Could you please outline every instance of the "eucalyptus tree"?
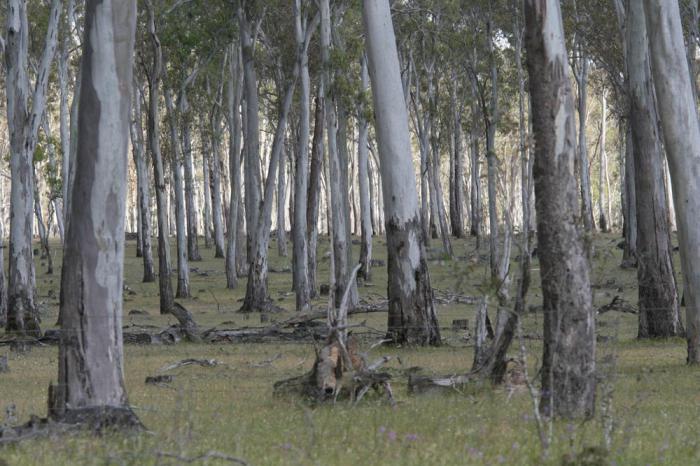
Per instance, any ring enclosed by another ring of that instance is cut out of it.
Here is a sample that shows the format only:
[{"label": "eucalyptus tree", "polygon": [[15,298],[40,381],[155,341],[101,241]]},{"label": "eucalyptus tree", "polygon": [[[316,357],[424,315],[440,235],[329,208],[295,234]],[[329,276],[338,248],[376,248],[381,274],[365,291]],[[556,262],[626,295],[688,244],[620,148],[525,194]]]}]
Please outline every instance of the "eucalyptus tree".
[{"label": "eucalyptus tree", "polygon": [[242,195],[241,174],[241,115],[240,110],[242,97],[243,81],[240,47],[236,43],[229,46],[229,74],[227,82],[227,120],[229,132],[229,175],[231,186],[227,231],[226,267],[227,288],[234,289],[237,285],[238,273],[236,259],[243,252],[238,247],[240,241],[239,234],[239,217],[242,213],[239,208],[242,204],[241,199]]},{"label": "eucalyptus tree", "polygon": [[388,0],[363,0],[363,13],[369,70],[371,78],[375,115],[375,124],[381,160],[382,182],[385,203],[388,262],[388,296],[389,300],[388,337],[395,343],[424,344],[440,345],[440,335],[422,238],[420,222],[420,212],[411,152],[406,103],[403,94],[398,55],[393,25]]},{"label": "eucalyptus tree", "polygon": [[131,143],[137,181],[136,185],[139,216],[139,232],[143,265],[143,282],[155,282],[155,274],[152,250],[152,235],[150,189],[150,177],[145,152],[145,147],[143,127],[142,102],[144,93],[136,77],[132,86],[132,103],[133,115],[130,128]]},{"label": "eucalyptus tree", "polygon": [[292,240],[293,238],[293,277],[296,300],[296,309],[300,311],[305,310],[309,307],[311,294],[309,275],[309,246],[307,222],[307,212],[309,205],[309,171],[310,167],[309,156],[311,88],[309,68],[309,56],[304,43],[307,32],[311,25],[310,11],[311,3],[307,1],[295,0],[294,7],[295,31],[295,40],[298,51],[300,83],[298,136],[294,172],[294,210]]},{"label": "eucalyptus tree", "polygon": [[317,249],[319,228],[318,219],[320,204],[321,181],[324,151],[325,150],[324,139],[325,107],[325,94],[323,80],[318,84],[315,102],[314,128],[313,132],[308,191],[306,220],[308,244],[308,285],[311,299],[316,296]]},{"label": "eucalyptus tree", "polygon": [[246,256],[251,260],[256,239],[254,233],[257,229],[262,183],[260,177],[259,104],[258,89],[258,80],[255,65],[255,46],[259,24],[264,14],[257,0],[238,0],[237,11],[239,26],[239,38],[241,46],[244,78],[245,118],[245,143],[244,172],[246,230],[247,228]]},{"label": "eucalyptus tree", "polygon": [[538,230],[537,231],[544,305],[544,346],[540,410],[547,414],[571,418],[592,416],[594,409],[596,380],[595,365],[595,322],[589,274],[589,264],[579,223],[577,187],[574,170],[575,144],[574,106],[567,64],[568,57],[566,48],[559,0],[524,0],[527,59],[535,141],[534,173]]},{"label": "eucalyptus tree", "polygon": [[700,194],[698,190],[697,175],[700,171],[700,127],[685,52],[678,0],[644,0],[646,19],[650,48],[651,68],[657,100],[662,132],[665,144],[675,203],[683,276],[685,284],[686,316],[686,331],[688,346],[687,362],[693,365],[700,364],[700,229],[697,224],[700,217]]},{"label": "eucalyptus tree", "polygon": [[367,94],[370,86],[366,55],[362,55],[361,62],[361,89],[358,110],[358,171],[361,217],[361,241],[360,260],[361,268],[358,274],[362,276],[365,281],[371,281],[372,243],[372,237],[373,233],[371,217],[371,201],[369,167],[369,146],[368,133],[369,129],[368,102]]},{"label": "eucalyptus tree", "polygon": [[680,335],[683,331],[680,320],[678,296],[672,260],[672,248],[668,217],[668,204],[664,185],[663,152],[658,126],[658,114],[651,72],[648,37],[643,3],[629,1],[626,10],[626,32],[627,68],[629,75],[629,119],[631,127],[634,157],[637,211],[637,266],[639,309],[639,337],[668,337]]},{"label": "eucalyptus tree", "polygon": [[7,0],[7,32],[5,48],[6,76],[7,119],[10,136],[10,167],[11,179],[9,263],[7,331],[34,336],[40,336],[39,316],[35,296],[35,274],[32,249],[34,190],[33,156],[37,144],[39,128],[46,105],[46,96],[51,66],[57,45],[57,38],[62,5],[60,0],[51,1],[45,40],[37,68],[34,90],[30,92],[29,63],[29,30],[26,0]]},{"label": "eucalyptus tree", "polygon": [[[330,210],[332,225],[332,267],[334,274],[332,281],[332,292],[335,305],[339,306],[347,286],[355,287],[354,283],[349,283],[351,242],[348,237],[349,225],[349,210],[347,206],[347,192],[343,191],[347,184],[347,156],[346,139],[340,131],[345,129],[344,117],[339,119],[340,112],[338,105],[342,97],[338,95],[337,88],[331,72],[331,50],[332,28],[335,17],[332,13],[339,13],[331,10],[329,0],[320,0],[319,5],[321,22],[320,41],[320,47],[322,68],[321,77],[323,88],[327,94],[325,98],[326,137],[328,153],[330,197]],[[357,302],[357,294],[356,289],[351,296],[351,306]]]},{"label": "eucalyptus tree", "polygon": [[58,384],[50,390],[49,409],[51,416],[65,422],[86,422],[93,426],[140,427],[140,422],[128,405],[123,373],[122,308],[126,179],[136,7],[136,1],[109,2],[86,0],[84,48],[81,72],[80,109],[78,119],[79,136],[76,161],[71,220],[68,226],[61,284],[61,328],[59,346]]},{"label": "eucalyptus tree", "polygon": [[160,88],[164,72],[163,55],[161,43],[158,33],[157,19],[163,6],[160,2],[156,3],[152,0],[145,0],[146,14],[146,32],[150,45],[151,65],[145,65],[148,84],[148,112],[147,116],[148,124],[148,145],[152,161],[157,206],[158,242],[160,310],[161,314],[168,314],[174,307],[174,299],[171,278],[171,269],[167,199],[164,167],[160,141]]},{"label": "eucalyptus tree", "polygon": [[[292,58],[293,63],[289,64],[292,69],[290,75],[285,79],[276,80],[279,86],[286,82],[285,88],[278,88],[278,120],[270,150],[269,163],[264,190],[264,197],[258,218],[258,223],[254,232],[249,232],[256,236],[253,253],[249,258],[249,266],[247,287],[241,312],[268,311],[271,305],[267,289],[268,265],[268,249],[272,219],[273,200],[277,171],[282,154],[285,137],[287,130],[287,123],[300,71],[299,62],[299,55],[307,53],[312,34],[318,25],[312,24],[306,30],[302,46]],[[284,31],[275,43],[281,48],[270,53],[283,55]],[[279,18],[272,18],[272,21],[279,21]]]}]

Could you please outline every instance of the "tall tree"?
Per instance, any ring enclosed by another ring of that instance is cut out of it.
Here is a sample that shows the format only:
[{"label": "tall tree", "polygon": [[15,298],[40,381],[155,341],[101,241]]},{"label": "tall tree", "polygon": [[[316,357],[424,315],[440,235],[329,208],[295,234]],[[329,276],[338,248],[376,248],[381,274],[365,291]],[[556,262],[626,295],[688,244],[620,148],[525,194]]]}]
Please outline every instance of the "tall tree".
[{"label": "tall tree", "polygon": [[167,197],[164,168],[160,142],[160,117],[159,113],[160,87],[164,71],[162,49],[156,26],[156,10],[152,0],[146,0],[148,29],[152,50],[152,63],[147,72],[149,96],[148,103],[148,134],[149,148],[153,166],[157,208],[159,273],[160,311],[162,315],[171,312],[174,307],[174,299],[171,278],[171,269]]},{"label": "tall tree", "polygon": [[79,122],[79,139],[71,218],[67,233],[61,285],[62,330],[60,334],[58,384],[50,392],[49,407],[51,416],[69,422],[88,422],[93,425],[133,427],[140,426],[139,418],[129,409],[123,373],[122,310],[124,231],[126,196],[126,178],[136,6],[136,1],[106,2],[99,0],[87,0],[81,82]]},{"label": "tall tree", "polygon": [[698,223],[700,216],[700,186],[697,182],[697,175],[700,171],[700,126],[686,59],[678,0],[644,0],[650,48],[652,73],[672,184],[677,218],[677,224],[685,289],[688,351],[687,363],[695,365],[700,363],[700,230]]},{"label": "tall tree", "polygon": [[577,186],[574,170],[575,150],[575,115],[559,0],[525,0],[526,46],[535,140],[535,157],[534,168],[539,252],[544,303],[544,349],[542,375],[541,409],[544,413],[565,417],[587,417],[593,415],[596,383],[595,364],[595,320],[592,302],[588,262],[581,230],[579,224]]},{"label": "tall tree", "polygon": [[381,160],[382,180],[385,204],[388,259],[388,295],[389,301],[388,336],[394,343],[425,344],[440,345],[440,333],[433,302],[433,296],[421,233],[420,212],[410,145],[407,109],[403,93],[395,37],[388,0],[363,0],[363,14],[367,45],[367,52],[375,112],[375,122]]},{"label": "tall tree", "polygon": [[637,217],[637,266],[639,309],[639,337],[669,337],[679,335],[682,331],[679,312],[679,303],[672,261],[672,247],[668,221],[668,209],[664,184],[663,155],[658,127],[658,114],[651,73],[648,40],[643,3],[629,0],[627,11],[626,39],[628,80],[629,86],[628,97],[630,102],[629,117],[632,133],[636,189]]},{"label": "tall tree", "polygon": [[29,31],[26,0],[7,0],[7,36],[5,48],[6,72],[7,121],[10,134],[10,163],[11,179],[9,265],[7,331],[34,336],[40,336],[40,320],[35,299],[35,275],[32,246],[34,206],[34,186],[33,159],[39,128],[46,105],[46,94],[51,66],[57,45],[57,35],[62,2],[58,0],[52,0],[43,52],[37,70],[34,91],[30,93],[30,85],[28,73],[29,61]]},{"label": "tall tree", "polygon": [[294,170],[294,215],[292,224],[293,256],[293,277],[296,300],[296,310],[301,311],[308,309],[311,295],[309,276],[308,237],[307,218],[309,182],[309,168],[310,100],[310,92],[309,57],[304,47],[304,38],[310,25],[308,9],[310,3],[299,0],[295,0],[294,7],[296,46],[302,51],[299,55],[300,93],[300,100],[298,137]]}]

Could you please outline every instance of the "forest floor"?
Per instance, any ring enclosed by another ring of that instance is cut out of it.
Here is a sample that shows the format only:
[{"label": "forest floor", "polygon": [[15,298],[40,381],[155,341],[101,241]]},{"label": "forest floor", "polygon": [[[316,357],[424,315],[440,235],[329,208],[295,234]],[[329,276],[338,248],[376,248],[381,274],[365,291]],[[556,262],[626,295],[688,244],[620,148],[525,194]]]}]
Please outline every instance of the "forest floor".
[{"label": "forest floor", "polygon": [[[407,372],[417,365],[426,375],[467,373],[473,360],[471,330],[452,330],[452,319],[468,319],[473,326],[476,305],[454,303],[437,305],[444,343],[440,348],[374,348],[370,356],[396,355],[386,366],[392,377],[397,404],[393,408],[381,397],[367,398],[354,408],[348,402],[312,407],[298,400],[273,398],[273,382],[309,371],[315,358],[312,341],[266,341],[259,343],[125,345],[125,374],[130,402],[148,430],[141,435],[73,436],[30,441],[0,448],[0,465],[98,465],[202,464],[232,464],[225,459],[194,459],[213,451],[236,457],[252,465],[275,464],[361,465],[370,464],[541,464],[542,454],[529,391],[482,385],[458,394],[413,396],[407,392]],[[613,311],[598,316],[598,365],[601,381],[596,419],[581,423],[556,422],[547,464],[700,464],[700,370],[685,366],[685,340],[636,341],[637,315]],[[9,414],[21,423],[34,414],[45,416],[48,384],[57,378],[57,347],[34,347],[22,353],[0,345],[0,355],[9,357],[9,372],[0,374],[0,420]],[[226,290],[223,259],[213,259],[213,250],[201,248],[205,261],[190,264],[193,298],[179,301],[192,311],[201,328],[263,327],[259,313],[247,316],[236,313],[245,291],[245,278],[235,291]],[[480,295],[488,270],[487,250],[476,255],[474,241],[454,241],[456,260],[430,260],[431,279],[439,297]],[[636,270],[622,270],[618,235],[598,235],[594,241],[593,286],[596,308],[611,302],[615,295],[636,304]],[[126,255],[125,329],[162,329],[175,322],[172,317],[159,315],[157,283],[141,284],[142,263],[130,241]],[[535,380],[541,354],[542,314],[538,262],[533,261],[533,282],[527,302],[533,307],[522,322],[531,378]],[[270,317],[278,321],[294,315],[289,258],[279,257],[273,240],[270,252],[271,269],[269,288],[278,305],[288,310]],[[46,276],[44,262],[37,258],[37,281],[44,328],[50,328],[57,318],[60,275]],[[381,339],[386,325],[386,313],[352,315],[353,322],[366,321],[366,326],[355,330],[365,348]],[[173,382],[161,385],[145,385],[145,377],[159,374],[159,368],[186,358],[217,359],[215,367],[186,366],[171,371]],[[359,286],[361,298],[379,304],[386,297],[386,267],[374,267],[372,286]],[[605,419],[612,421],[610,449],[585,457],[581,453],[604,445]],[[374,239],[374,258],[386,261],[384,239]],[[328,259],[319,261],[319,282],[328,279]],[[320,242],[319,258],[326,257],[328,240]],[[612,403],[612,415],[602,416],[601,405]],[[61,251],[54,248],[54,264],[61,265]],[[326,296],[314,302],[315,308],[326,308]],[[514,260],[512,273],[517,277],[517,265]],[[510,352],[517,358],[517,344]]]}]

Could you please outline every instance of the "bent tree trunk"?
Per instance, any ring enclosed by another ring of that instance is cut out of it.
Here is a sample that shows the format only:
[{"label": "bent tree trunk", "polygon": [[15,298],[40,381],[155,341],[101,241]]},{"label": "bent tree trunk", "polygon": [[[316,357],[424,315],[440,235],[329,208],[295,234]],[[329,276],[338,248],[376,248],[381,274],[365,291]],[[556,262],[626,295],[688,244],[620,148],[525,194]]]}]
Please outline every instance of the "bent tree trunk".
[{"label": "bent tree trunk", "polygon": [[696,177],[700,170],[700,129],[684,49],[683,32],[677,0],[644,0],[651,55],[651,64],[671,179],[676,210],[683,276],[685,284],[688,354],[687,360],[689,364],[700,364],[700,284],[700,189]]},{"label": "bent tree trunk", "polygon": [[124,233],[126,195],[127,143],[129,135],[130,99],[136,12],[136,1],[107,3],[97,0],[88,0],[86,4],[84,45],[79,118],[79,139],[71,218],[67,233],[61,285],[61,302],[62,328],[59,347],[58,385],[50,389],[49,416],[63,420],[72,419],[70,415],[93,424],[139,427],[140,421],[129,408],[123,374],[122,308]]},{"label": "bent tree trunk", "polygon": [[672,248],[669,231],[667,202],[664,184],[663,157],[657,122],[658,117],[651,73],[644,9],[642,2],[630,2],[627,17],[627,67],[629,75],[629,97],[630,101],[629,118],[632,131],[633,150],[635,159],[634,172],[637,213],[637,269],[639,300],[639,338],[676,336],[682,332],[679,313],[679,303],[672,261]]},{"label": "bent tree trunk", "polygon": [[388,257],[388,296],[389,300],[388,337],[395,343],[440,345],[440,335],[421,234],[420,212],[410,145],[407,110],[403,96],[398,56],[388,0],[364,0],[363,16],[367,42],[367,51],[375,108],[375,121],[381,161],[382,181],[385,204]]},{"label": "bent tree trunk", "polygon": [[575,114],[571,87],[568,74],[567,59],[559,0],[525,0],[526,38],[535,141],[535,161],[534,170],[539,252],[544,305],[544,353],[543,358],[541,411],[547,414],[570,418],[591,416],[594,410],[595,392],[595,324],[591,293],[588,262],[578,215],[577,185],[574,172],[575,150]]}]

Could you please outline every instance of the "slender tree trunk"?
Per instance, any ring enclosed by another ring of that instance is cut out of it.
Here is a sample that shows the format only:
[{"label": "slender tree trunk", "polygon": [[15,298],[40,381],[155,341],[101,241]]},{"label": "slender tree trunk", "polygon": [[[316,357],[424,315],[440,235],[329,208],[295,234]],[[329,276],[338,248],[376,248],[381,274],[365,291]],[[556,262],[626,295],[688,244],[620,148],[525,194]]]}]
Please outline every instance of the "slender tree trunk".
[{"label": "slender tree trunk", "polygon": [[456,76],[453,76],[453,85],[452,89],[451,102],[453,114],[452,118],[453,128],[453,143],[451,171],[450,196],[450,213],[451,229],[452,235],[458,238],[464,238],[464,232],[463,222],[464,214],[464,202],[463,165],[462,112],[461,107],[458,102],[458,86]]},{"label": "slender tree trunk", "polygon": [[683,35],[678,4],[676,0],[653,1],[644,0],[650,47],[651,65],[662,129],[674,194],[685,291],[688,350],[688,364],[700,364],[700,228],[698,224],[700,217],[700,194],[696,177],[700,170],[700,129],[687,62],[684,51]]},{"label": "slender tree trunk", "polygon": [[479,114],[477,102],[477,95],[476,84],[472,82],[472,122],[470,135],[471,149],[471,179],[470,196],[471,208],[470,235],[476,238],[477,246],[479,250],[482,224],[482,208],[479,149]]},{"label": "slender tree trunk", "polygon": [[169,240],[168,205],[164,169],[160,144],[159,88],[162,77],[163,69],[161,44],[157,34],[155,23],[155,11],[149,0],[147,9],[149,17],[148,24],[153,50],[153,61],[149,76],[148,140],[152,159],[157,208],[159,274],[160,314],[170,313],[174,306],[174,300],[171,279],[171,266]]},{"label": "slender tree trunk", "polygon": [[49,415],[67,422],[87,422],[91,425],[139,428],[141,423],[128,406],[123,370],[122,313],[124,232],[127,157],[136,8],[135,0],[107,4],[97,0],[88,0],[86,4],[84,50],[82,65],[79,123],[79,142],[71,218],[67,234],[61,285],[61,327],[59,349],[58,385],[49,390]]},{"label": "slender tree trunk", "polygon": [[318,219],[320,203],[321,181],[323,169],[324,144],[323,131],[325,119],[325,111],[323,83],[320,83],[317,92],[312,147],[308,194],[308,207],[306,217],[308,244],[308,275],[309,297],[314,298],[317,292],[316,284],[318,231]]},{"label": "slender tree trunk", "polygon": [[152,252],[152,235],[149,182],[149,177],[148,166],[144,152],[144,147],[140,93],[136,84],[134,84],[134,94],[132,99],[133,107],[133,118],[130,126],[130,130],[134,162],[136,169],[139,212],[140,217],[139,222],[140,226],[139,230],[141,238],[143,265],[143,282],[155,282],[155,273]]},{"label": "slender tree trunk", "polygon": [[576,78],[578,86],[578,110],[579,124],[578,147],[578,162],[580,173],[580,184],[582,204],[582,213],[585,231],[592,232],[595,228],[593,217],[593,212],[591,194],[591,188],[587,142],[586,134],[587,116],[588,74],[589,72],[589,61],[588,57],[584,55],[583,47],[579,42],[578,46],[580,55],[579,62],[579,68]]},{"label": "slender tree trunk", "polygon": [[195,188],[195,180],[191,134],[191,113],[186,92],[183,92],[180,98],[181,100],[180,104],[182,117],[182,136],[183,146],[185,195],[187,218],[187,243],[188,259],[191,261],[201,261],[202,259],[199,251],[198,214],[198,208],[195,198],[196,193]]},{"label": "slender tree trunk", "polygon": [[575,216],[579,209],[574,164],[575,156],[575,113],[571,87],[568,74],[567,57],[559,0],[525,0],[526,44],[532,101],[533,123],[536,144],[534,173],[538,229],[538,243],[544,304],[544,349],[542,373],[541,411],[547,414],[570,418],[593,416],[596,381],[595,364],[595,322],[589,275],[589,265],[582,232]]},{"label": "slender tree trunk", "polygon": [[500,258],[499,247],[499,222],[497,206],[497,190],[498,162],[495,150],[495,140],[498,121],[498,76],[493,41],[492,21],[489,17],[487,29],[489,49],[489,57],[491,73],[491,101],[488,109],[483,109],[484,122],[486,133],[487,178],[489,221],[489,235],[490,267],[492,284],[497,284],[499,279],[499,262]]},{"label": "slender tree trunk", "polygon": [[629,123],[625,125],[625,141],[624,178],[623,178],[625,194],[625,211],[624,246],[621,267],[626,268],[631,268],[636,267],[638,262],[637,255],[637,207],[635,181],[635,162],[631,126]]},{"label": "slender tree trunk", "polygon": [[[71,142],[70,127],[69,82],[70,78],[69,73],[70,51],[72,44],[72,35],[70,30],[71,22],[75,9],[75,4],[74,0],[68,0],[63,28],[58,58],[59,102],[59,126],[62,160],[61,179],[62,181],[63,216],[64,226],[67,216],[66,209],[69,196],[68,189],[69,185],[68,182],[70,170],[70,150]],[[74,94],[73,99],[77,100]]]},{"label": "slender tree trunk", "polygon": [[29,32],[26,4],[25,0],[8,0],[6,46],[5,44],[6,75],[7,121],[10,134],[11,209],[9,256],[8,307],[6,331],[31,336],[40,336],[39,315],[35,300],[35,275],[32,246],[34,195],[33,158],[39,126],[45,107],[50,67],[53,60],[57,44],[57,33],[62,4],[60,0],[52,0],[44,48],[37,72],[37,78],[32,96],[32,106],[29,108],[29,79],[27,73],[28,62]]},{"label": "slender tree trunk", "polygon": [[372,235],[371,207],[368,144],[368,124],[366,114],[367,113],[365,96],[369,90],[369,76],[367,66],[367,59],[364,53],[361,59],[361,81],[362,99],[358,108],[358,173],[361,219],[361,241],[360,260],[361,268],[357,276],[362,276],[365,281],[371,281]]},{"label": "slender tree trunk", "polygon": [[269,164],[265,186],[264,197],[257,227],[254,254],[251,258],[250,262],[246,292],[241,312],[266,311],[270,309],[271,304],[267,289],[268,263],[267,257],[272,219],[273,196],[276,174],[283,148],[288,116],[291,106],[300,68],[295,64],[293,76],[284,94],[278,123],[272,145]]},{"label": "slender tree trunk", "polygon": [[630,105],[629,116],[633,137],[635,164],[635,179],[637,210],[637,241],[639,308],[639,338],[678,336],[682,331],[680,320],[678,297],[672,261],[672,249],[668,220],[668,214],[662,162],[663,156],[657,122],[658,118],[650,65],[644,9],[642,2],[629,2],[627,17],[627,65],[629,76],[629,93]]},{"label": "slender tree trunk", "polygon": [[206,136],[203,131],[200,131],[201,139],[204,146],[202,154],[203,180],[203,202],[204,208],[203,221],[203,225],[205,244],[205,249],[211,249],[213,241],[212,218],[212,207],[211,184],[211,173],[209,159],[209,150],[208,145],[206,142]]},{"label": "slender tree trunk", "polygon": [[245,191],[245,204],[247,239],[247,257],[252,261],[260,206],[260,189],[262,184],[260,176],[259,118],[258,114],[259,110],[257,80],[257,76],[254,64],[254,45],[253,34],[247,13],[241,4],[238,9],[239,29],[243,63],[246,107],[246,121],[244,171]]},{"label": "slender tree trunk", "polygon": [[[331,19],[329,0],[321,0],[320,4],[321,16],[321,56],[323,65],[322,80],[329,95],[325,100],[326,134],[328,147],[330,175],[329,182],[331,197],[332,243],[335,268],[334,287],[332,291],[334,298],[334,304],[337,308],[349,283],[348,241],[347,236],[347,212],[342,191],[343,187],[342,179],[345,167],[343,167],[338,145],[338,114],[336,110],[336,102],[331,92],[331,77],[329,72],[330,60]],[[341,138],[341,143],[345,144],[345,140]]]},{"label": "slender tree trunk", "polygon": [[[221,112],[216,103],[211,115],[211,147],[210,174],[212,205],[212,210],[215,253],[215,258],[225,258],[224,245],[223,210],[222,200],[221,165],[220,149],[221,135]],[[222,92],[218,92],[216,101],[219,102],[221,93]]]},{"label": "slender tree trunk", "polygon": [[287,247],[285,209],[287,199],[286,194],[287,183],[286,174],[286,162],[287,158],[285,152],[285,144],[283,144],[283,152],[280,158],[278,172],[277,195],[277,239],[278,255],[281,257],[287,257],[288,254]]},{"label": "slender tree trunk", "polygon": [[226,266],[227,288],[232,289],[237,287],[238,276],[236,263],[237,257],[242,251],[238,249],[239,233],[238,229],[242,191],[241,180],[241,115],[240,111],[242,96],[243,77],[241,72],[240,55],[240,48],[235,44],[230,46],[230,74],[227,85],[228,110],[229,148],[229,174],[231,185],[231,192],[229,206],[228,224],[227,228],[228,234],[226,256]]},{"label": "slender tree trunk", "polygon": [[175,196],[176,235],[177,251],[178,276],[176,298],[186,298],[190,297],[189,271],[187,243],[185,196],[183,182],[183,163],[178,134],[178,117],[175,108],[170,90],[166,88],[165,95],[165,100],[169,123],[171,146],[171,171],[173,179],[173,188]]},{"label": "slender tree trunk", "polygon": [[[295,166],[294,167],[294,193],[293,230],[292,234],[293,244],[293,262],[294,285],[296,300],[296,311],[302,311],[308,310],[310,305],[311,289],[309,278],[309,239],[307,235],[311,228],[307,224],[308,212],[310,207],[309,200],[309,151],[310,115],[310,82],[308,53],[302,53],[299,57],[300,81],[300,103],[299,126]],[[295,28],[297,48],[302,48],[304,37],[309,26],[308,18],[302,14],[302,0],[295,0],[294,8],[295,20]]]},{"label": "slender tree trunk", "polygon": [[440,345],[440,335],[423,243],[421,239],[420,212],[410,145],[407,108],[403,97],[398,56],[388,0],[364,0],[363,16],[366,36],[368,61],[375,107],[375,122],[380,155],[382,159],[382,180],[385,203],[388,258],[388,295],[389,301],[388,336],[394,343],[425,344]]}]

